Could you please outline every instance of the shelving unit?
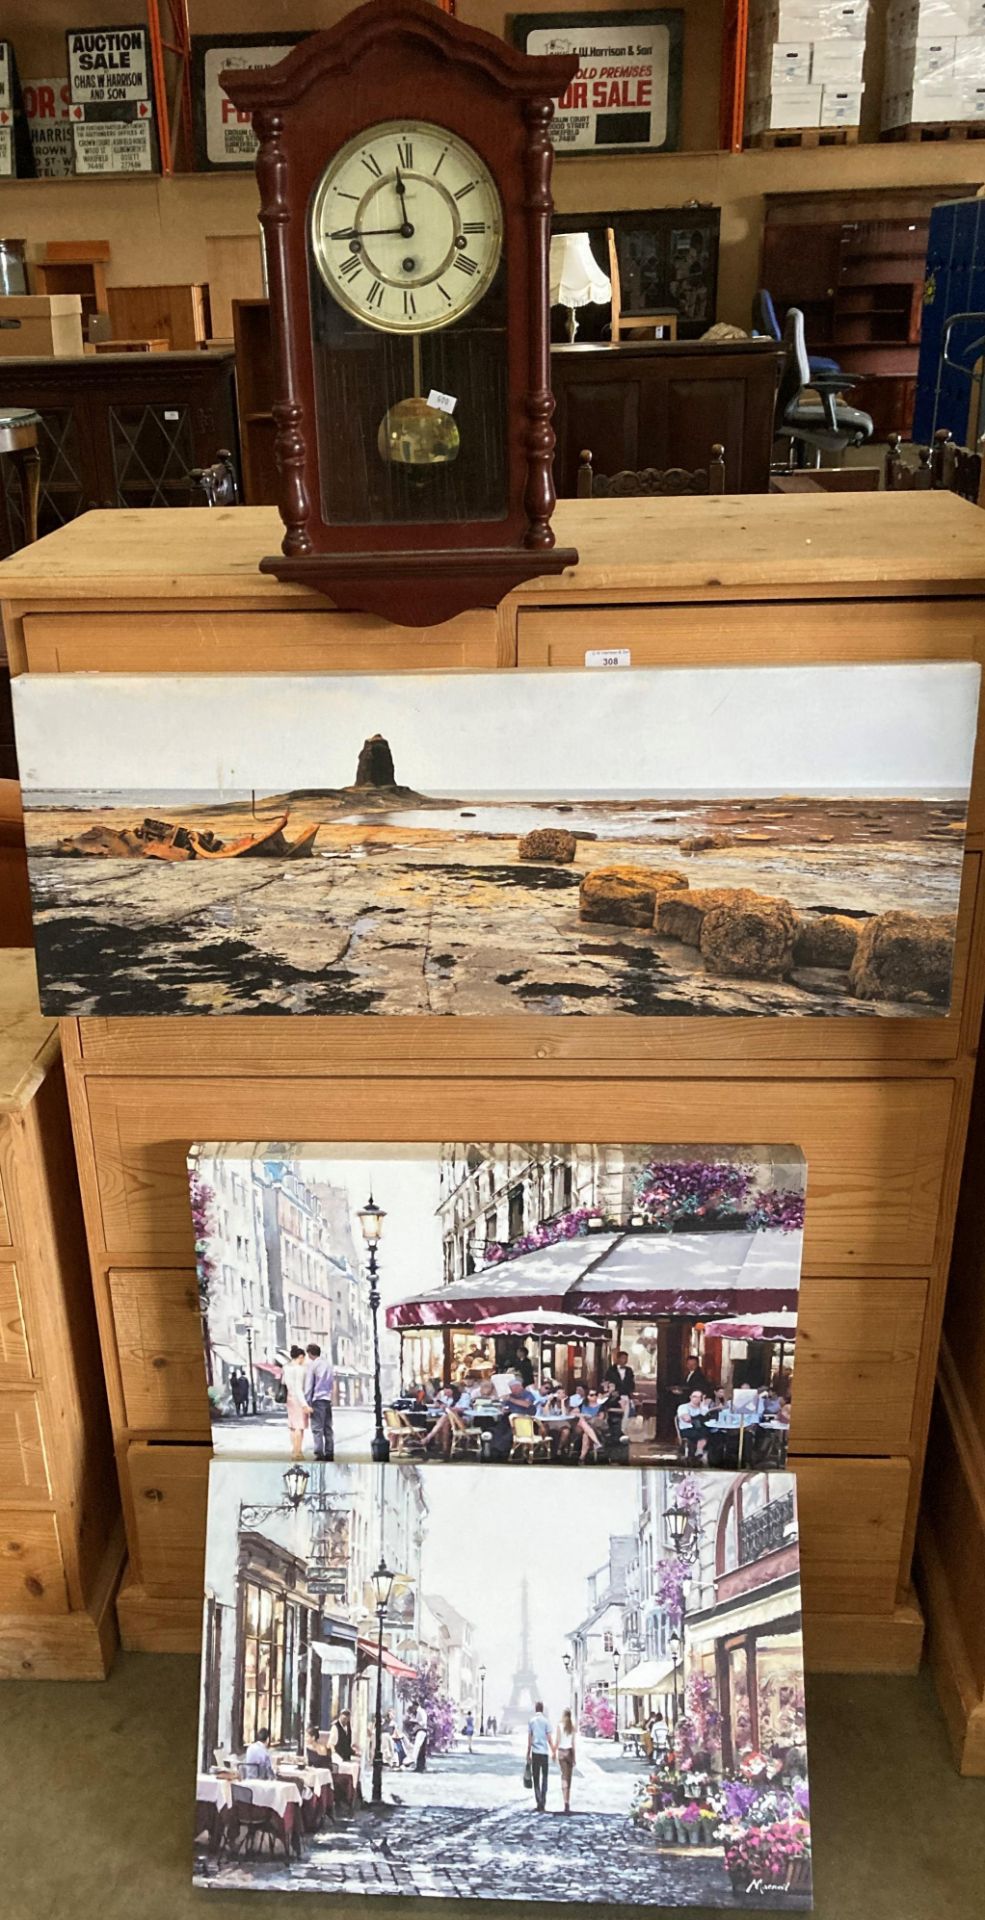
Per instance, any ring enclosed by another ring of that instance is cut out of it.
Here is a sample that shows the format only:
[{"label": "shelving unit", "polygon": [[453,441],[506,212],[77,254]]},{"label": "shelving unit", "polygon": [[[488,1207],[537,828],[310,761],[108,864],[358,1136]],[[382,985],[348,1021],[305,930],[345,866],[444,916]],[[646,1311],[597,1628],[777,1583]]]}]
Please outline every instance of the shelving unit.
[{"label": "shelving unit", "polygon": [[910,434],[915,395],[930,207],[951,194],[948,188],[918,193],[902,191],[852,196],[769,196],[764,230],[762,284],[770,289],[780,315],[794,303],[803,309],[809,349],[831,356],[857,377],[852,403],[873,415],[876,439],[885,439],[891,431]]}]

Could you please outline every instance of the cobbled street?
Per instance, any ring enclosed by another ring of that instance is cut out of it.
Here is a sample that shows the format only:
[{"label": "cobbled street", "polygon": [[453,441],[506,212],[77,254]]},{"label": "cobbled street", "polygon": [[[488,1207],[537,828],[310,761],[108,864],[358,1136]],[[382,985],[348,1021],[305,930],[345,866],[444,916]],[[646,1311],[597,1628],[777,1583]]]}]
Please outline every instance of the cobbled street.
[{"label": "cobbled street", "polygon": [[[532,1793],[522,1786],[523,1738],[476,1738],[472,1755],[462,1748],[430,1760],[425,1773],[387,1771],[384,1777],[385,1810],[375,1813],[369,1807],[307,1839],[304,1859],[288,1863],[267,1856],[197,1869],[198,1885],[216,1889],[253,1888],[344,1894],[375,1894],[657,1905],[716,1906],[748,1910],[756,1901],[733,1896],[721,1853],[698,1850],[662,1855],[633,1831],[626,1816],[640,1765],[587,1740],[580,1741],[570,1817],[563,1815],[559,1771],[551,1765],[546,1813],[535,1812]],[[803,1906],[803,1900],[773,1894],[762,1903],[774,1911]]]}]

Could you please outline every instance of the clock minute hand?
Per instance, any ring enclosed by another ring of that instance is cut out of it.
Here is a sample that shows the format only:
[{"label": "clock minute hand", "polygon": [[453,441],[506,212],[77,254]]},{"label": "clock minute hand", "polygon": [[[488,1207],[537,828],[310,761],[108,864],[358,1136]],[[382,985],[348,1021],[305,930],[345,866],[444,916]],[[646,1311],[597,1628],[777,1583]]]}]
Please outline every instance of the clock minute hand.
[{"label": "clock minute hand", "polygon": [[329,236],[332,240],[349,239],[361,239],[365,237],[398,236],[407,238],[413,236],[414,228],[405,223],[400,226],[386,229],[366,229],[349,227],[331,232]]}]

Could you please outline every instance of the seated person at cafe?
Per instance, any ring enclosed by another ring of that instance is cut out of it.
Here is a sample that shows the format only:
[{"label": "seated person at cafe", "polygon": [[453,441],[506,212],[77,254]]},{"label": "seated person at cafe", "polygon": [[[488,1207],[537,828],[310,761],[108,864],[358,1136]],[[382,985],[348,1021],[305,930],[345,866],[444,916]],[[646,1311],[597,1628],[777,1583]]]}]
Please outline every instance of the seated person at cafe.
[{"label": "seated person at cafe", "polygon": [[330,1762],[332,1750],[326,1735],[322,1733],[317,1722],[313,1722],[307,1731],[305,1744],[306,1760],[308,1766],[323,1767]]},{"label": "seated person at cafe", "polygon": [[581,1402],[576,1414],[576,1429],[581,1441],[579,1458],[582,1462],[591,1455],[596,1455],[603,1450],[603,1434],[606,1416],[613,1397],[601,1395],[596,1389],[590,1389]]},{"label": "seated person at cafe", "polygon": [[[450,1457],[454,1435],[454,1422],[451,1417],[452,1411],[460,1417],[467,1416],[472,1411],[475,1395],[473,1385],[464,1384],[459,1388],[443,1389],[438,1401],[445,1408],[425,1441],[426,1452],[436,1442],[446,1459]],[[469,1376],[470,1381],[474,1381],[474,1376]]]},{"label": "seated person at cafe", "polygon": [[270,1730],[265,1726],[257,1729],[255,1740],[246,1747],[242,1771],[245,1779],[269,1780],[274,1778],[274,1771],[269,1750]]},{"label": "seated person at cafe", "polygon": [[676,1425],[686,1461],[693,1462],[701,1455],[706,1453],[705,1421],[711,1409],[708,1401],[699,1389],[694,1389],[677,1410]]}]

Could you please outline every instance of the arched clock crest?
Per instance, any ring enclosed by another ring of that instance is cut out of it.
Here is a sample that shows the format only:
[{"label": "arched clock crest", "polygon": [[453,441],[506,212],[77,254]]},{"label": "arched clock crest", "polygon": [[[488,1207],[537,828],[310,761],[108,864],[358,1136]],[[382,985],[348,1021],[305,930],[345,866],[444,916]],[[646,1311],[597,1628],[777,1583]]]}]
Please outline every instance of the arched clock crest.
[{"label": "arched clock crest", "polygon": [[222,84],[236,106],[253,114],[275,354],[275,422],[284,551],[261,562],[262,571],[313,586],[343,608],[375,612],[401,624],[425,625],[498,600],[518,582],[574,564],[578,555],[554,544],[548,270],[552,103],[575,75],[576,56],[528,57],[486,31],[464,26],[425,0],[371,0],[333,28],[310,36],[275,66],[223,74]]}]

